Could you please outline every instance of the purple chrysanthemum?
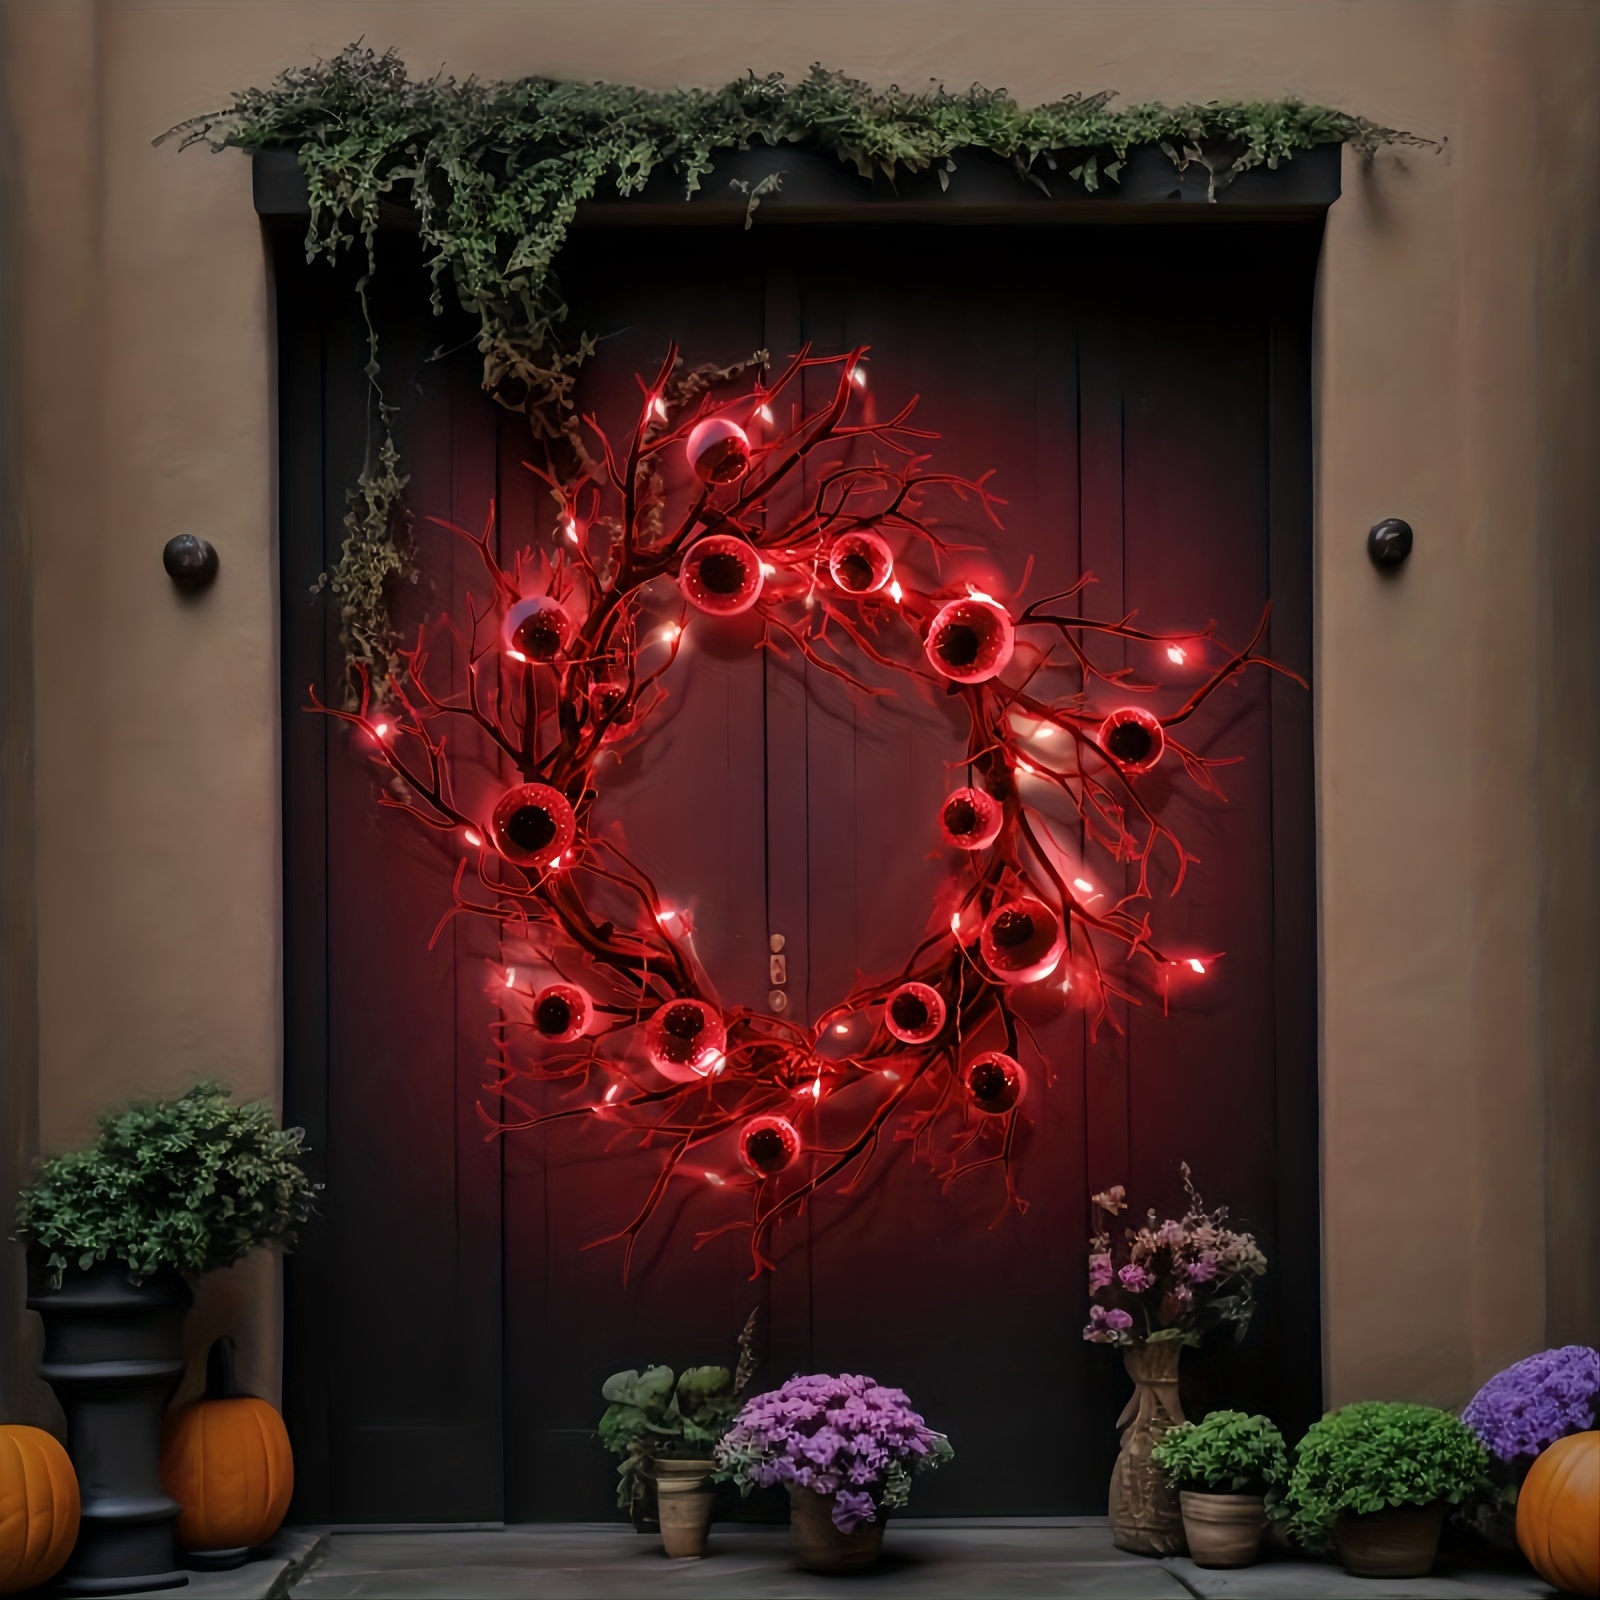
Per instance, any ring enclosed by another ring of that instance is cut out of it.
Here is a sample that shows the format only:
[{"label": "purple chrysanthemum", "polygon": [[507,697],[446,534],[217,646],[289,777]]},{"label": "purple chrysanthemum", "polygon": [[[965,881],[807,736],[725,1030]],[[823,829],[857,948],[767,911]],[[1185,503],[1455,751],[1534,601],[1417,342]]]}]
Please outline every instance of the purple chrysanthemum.
[{"label": "purple chrysanthemum", "polygon": [[1600,1384],[1600,1352],[1580,1344],[1541,1352],[1512,1365],[1488,1381],[1462,1412],[1462,1418],[1493,1455],[1509,1463],[1520,1457],[1533,1457],[1557,1439],[1594,1427]]},{"label": "purple chrysanthemum", "polygon": [[901,1390],[884,1387],[867,1377],[818,1375],[795,1377],[778,1389],[755,1397],[745,1405],[716,1449],[717,1460],[725,1473],[744,1488],[791,1484],[833,1497],[832,1519],[846,1534],[876,1519],[879,1507],[903,1506],[911,1472],[938,1464],[952,1453],[945,1438],[929,1429]]}]

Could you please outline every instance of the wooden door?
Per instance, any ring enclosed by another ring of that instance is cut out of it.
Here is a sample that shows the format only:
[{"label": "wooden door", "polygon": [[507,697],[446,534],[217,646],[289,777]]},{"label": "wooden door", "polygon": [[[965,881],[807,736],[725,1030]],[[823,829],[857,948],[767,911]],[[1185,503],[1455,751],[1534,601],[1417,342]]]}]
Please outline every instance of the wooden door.
[{"label": "wooden door", "polygon": [[[1213,1352],[1190,1364],[1196,1393],[1305,1420],[1318,1406],[1310,695],[1264,673],[1208,704],[1196,744],[1244,760],[1225,772],[1226,805],[1174,782],[1160,804],[1202,861],[1160,916],[1174,939],[1228,955],[1170,1016],[1128,1008],[1091,1043],[1080,1011],[1040,1032],[1041,1067],[1018,1157],[1026,1213],[1006,1215],[995,1174],[975,1173],[944,1193],[922,1165],[885,1154],[847,1194],[827,1194],[778,1234],[778,1271],[755,1282],[737,1234],[694,1251],[693,1233],[723,1219],[717,1194],[681,1184],[642,1242],[625,1285],[617,1251],[584,1248],[629,1218],[656,1159],[589,1126],[476,1138],[484,972],[504,954],[472,943],[423,954],[449,874],[370,815],[370,777],[318,733],[289,732],[290,809],[325,817],[322,835],[290,835],[290,1109],[329,1151],[328,1221],[292,1274],[290,1420],[316,1433],[332,1464],[306,1512],[339,1520],[605,1516],[614,1478],[592,1435],[601,1379],[619,1367],[723,1359],[749,1309],[762,1310],[763,1383],[803,1370],[861,1370],[902,1386],[957,1446],[957,1466],[917,1486],[924,1514],[1056,1514],[1100,1511],[1124,1386],[1113,1357],[1081,1342],[1089,1192],[1122,1181],[1138,1203],[1179,1204],[1179,1160],[1258,1234],[1274,1262],[1259,1326],[1243,1353]],[[575,322],[600,335],[600,355],[582,381],[586,409],[632,405],[633,379],[675,338],[694,362],[872,344],[868,384],[886,406],[916,392],[942,467],[995,475],[1006,527],[969,558],[994,592],[1043,594],[1092,569],[1098,610],[1243,640],[1272,601],[1271,653],[1303,673],[1309,668],[1309,298],[1317,230],[1280,224],[1258,229],[841,228],[595,231],[575,238],[565,272]],[[697,949],[725,1001],[765,1004],[769,936],[785,938],[790,1006],[809,1019],[868,974],[898,966],[944,872],[930,824],[960,738],[947,706],[903,693],[868,706],[823,675],[756,650],[749,626],[698,627],[655,735],[608,778],[605,804],[667,899],[694,912]],[[519,425],[474,394],[469,364],[427,363],[421,331],[395,301],[391,362],[409,363],[406,427],[419,529],[430,515],[475,525],[493,493],[504,549],[549,534]],[[416,612],[445,605],[468,579],[428,532]],[[321,527],[330,527],[332,407],[323,423]],[[335,364],[337,314],[329,309],[316,340],[323,384]],[[302,937],[294,906],[324,909],[325,943]],[[294,579],[326,555],[308,540]]]}]

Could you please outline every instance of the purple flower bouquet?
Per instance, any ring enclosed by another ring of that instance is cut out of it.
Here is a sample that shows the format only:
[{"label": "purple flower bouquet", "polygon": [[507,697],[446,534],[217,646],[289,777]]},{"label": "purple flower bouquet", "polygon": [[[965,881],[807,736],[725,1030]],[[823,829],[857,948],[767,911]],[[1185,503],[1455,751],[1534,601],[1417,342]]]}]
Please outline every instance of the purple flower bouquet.
[{"label": "purple flower bouquet", "polygon": [[783,1483],[833,1497],[832,1522],[842,1533],[852,1533],[884,1511],[907,1505],[912,1473],[937,1467],[953,1455],[947,1438],[929,1429],[901,1390],[885,1387],[864,1376],[796,1376],[776,1390],[755,1397],[745,1405],[715,1449],[720,1479],[737,1483],[742,1491]]},{"label": "purple flower bouquet", "polygon": [[1585,1346],[1574,1345],[1541,1352],[1517,1362],[1489,1380],[1465,1408],[1461,1417],[1494,1457],[1509,1465],[1526,1467],[1544,1448],[1569,1434],[1586,1431],[1594,1426],[1600,1390],[1600,1352]]},{"label": "purple flower bouquet", "polygon": [[1503,1555],[1516,1552],[1515,1509],[1521,1483],[1537,1454],[1564,1436],[1593,1428],[1600,1409],[1600,1351],[1577,1345],[1542,1351],[1513,1364],[1489,1380],[1462,1411],[1462,1420],[1492,1456],[1492,1490],[1458,1509],[1453,1519],[1457,1529]]},{"label": "purple flower bouquet", "polygon": [[1111,1219],[1127,1209],[1124,1187],[1119,1185],[1093,1197],[1097,1229],[1090,1241],[1088,1280],[1090,1310],[1083,1337],[1090,1342],[1125,1346],[1172,1339],[1194,1346],[1211,1329],[1229,1325],[1241,1339],[1253,1312],[1253,1280],[1266,1272],[1267,1260],[1251,1234],[1226,1227],[1227,1208],[1207,1211],[1185,1163],[1181,1169],[1189,1203],[1183,1218],[1160,1221],[1152,1209],[1143,1228],[1127,1228],[1120,1244],[1111,1239]]}]

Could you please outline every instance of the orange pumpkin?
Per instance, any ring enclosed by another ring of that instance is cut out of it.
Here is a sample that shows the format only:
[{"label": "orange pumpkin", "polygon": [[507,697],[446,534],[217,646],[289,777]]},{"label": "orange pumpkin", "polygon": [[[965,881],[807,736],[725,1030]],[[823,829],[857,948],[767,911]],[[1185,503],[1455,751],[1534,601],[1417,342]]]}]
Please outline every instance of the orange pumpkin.
[{"label": "orange pumpkin", "polygon": [[80,1517],[80,1495],[75,1473],[65,1449],[47,1432],[27,1425],[0,1426],[0,1594],[13,1594],[42,1584],[62,1569],[76,1542]]},{"label": "orange pumpkin", "polygon": [[1544,1580],[1565,1593],[1600,1597],[1600,1431],[1590,1431],[1562,1438],[1545,1449],[1534,1461],[1519,1492],[1516,1517],[1517,1540],[1525,1556]]},{"label": "orange pumpkin", "polygon": [[232,1341],[218,1338],[209,1352],[205,1396],[169,1411],[163,1431],[161,1476],[164,1489],[181,1507],[175,1531],[180,1548],[196,1552],[241,1552],[272,1537],[286,1514],[293,1488],[292,1452],[281,1415],[265,1400],[238,1394],[233,1383]]}]

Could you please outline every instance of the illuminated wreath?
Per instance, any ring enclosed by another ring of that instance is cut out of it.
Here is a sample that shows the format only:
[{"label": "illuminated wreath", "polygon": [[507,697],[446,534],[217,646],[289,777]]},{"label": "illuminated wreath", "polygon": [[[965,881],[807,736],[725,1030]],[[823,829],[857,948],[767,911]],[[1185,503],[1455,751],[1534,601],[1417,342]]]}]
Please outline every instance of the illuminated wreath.
[{"label": "illuminated wreath", "polygon": [[[1210,634],[1165,635],[1077,614],[1088,577],[1013,614],[1001,601],[962,581],[914,582],[913,569],[942,573],[954,554],[925,509],[932,495],[950,495],[1000,526],[987,481],[927,470],[911,402],[886,421],[873,420],[861,347],[842,357],[797,356],[776,379],[728,401],[682,375],[675,347],[650,385],[623,454],[590,417],[581,468],[567,480],[536,468],[560,507],[553,549],[521,552],[508,572],[493,553],[494,506],[475,544],[494,589],[487,609],[467,601],[465,680],[446,698],[428,688],[424,637],[405,656],[409,678],[387,706],[313,707],[353,725],[393,775],[382,799],[463,847],[449,912],[487,917],[533,942],[546,983],[503,968],[494,1091],[518,1116],[488,1120],[496,1133],[597,1113],[663,1147],[663,1163],[632,1221],[609,1239],[632,1247],[679,1171],[752,1190],[752,1256],[759,1273],[772,1227],[818,1189],[871,1157],[889,1123],[947,1179],[995,1162],[1016,1205],[1011,1152],[1029,1081],[1020,1060],[1017,996],[1041,990],[1101,1021],[1138,976],[1165,999],[1174,980],[1203,977],[1215,954],[1164,951],[1143,910],[1154,852],[1171,850],[1177,889],[1192,858],[1140,793],[1140,777],[1166,761],[1215,792],[1211,759],[1180,744],[1176,732],[1214,691],[1253,663],[1267,620],[1244,649],[1225,652]],[[720,1004],[692,951],[686,914],[669,908],[618,839],[596,825],[599,757],[646,733],[686,634],[682,603],[712,617],[759,611],[765,648],[788,652],[864,691],[849,651],[958,697],[970,722],[963,778],[943,799],[936,824],[958,863],[955,898],[890,979],[861,983],[810,1024]],[[1085,641],[1094,634],[1159,653],[1178,668],[1215,663],[1177,709],[1160,717],[1132,702],[1157,685],[1096,664]],[[460,755],[444,728],[465,722],[521,777],[480,810],[458,797]],[[1052,795],[1076,816],[1083,838],[1134,869],[1128,894],[1101,892],[1031,795]],[[826,1149],[813,1137],[819,1101],[861,1084],[859,1126]],[[805,370],[837,368],[831,399],[809,411],[794,395]],[[624,894],[633,925],[595,909],[595,896]],[[804,480],[797,510],[778,515],[773,490]],[[1042,675],[1066,671],[1068,693],[1041,692]],[[660,594],[675,579],[680,602],[663,623]],[[849,1032],[861,1041],[841,1056],[829,1035]],[[780,397],[797,419],[787,429],[775,421]],[[536,1103],[554,1085],[561,1104]],[[1119,953],[1129,976],[1107,970]]]}]

